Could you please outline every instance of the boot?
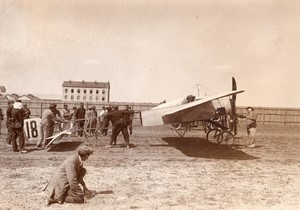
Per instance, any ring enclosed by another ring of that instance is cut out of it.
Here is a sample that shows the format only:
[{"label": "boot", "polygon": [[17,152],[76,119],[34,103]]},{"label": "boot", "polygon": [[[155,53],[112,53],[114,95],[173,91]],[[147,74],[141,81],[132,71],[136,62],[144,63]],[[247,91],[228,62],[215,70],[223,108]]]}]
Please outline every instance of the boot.
[{"label": "boot", "polygon": [[125,141],[127,146],[125,147],[130,148],[129,142],[129,138],[125,138]]}]

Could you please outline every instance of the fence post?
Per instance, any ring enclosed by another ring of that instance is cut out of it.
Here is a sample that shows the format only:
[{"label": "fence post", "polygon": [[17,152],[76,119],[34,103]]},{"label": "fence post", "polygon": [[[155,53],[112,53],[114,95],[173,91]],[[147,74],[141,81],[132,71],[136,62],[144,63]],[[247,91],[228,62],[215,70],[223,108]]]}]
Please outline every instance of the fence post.
[{"label": "fence post", "polygon": [[285,109],[284,114],[284,125],[286,125],[287,119],[287,115],[286,117],[287,113],[287,109]]}]

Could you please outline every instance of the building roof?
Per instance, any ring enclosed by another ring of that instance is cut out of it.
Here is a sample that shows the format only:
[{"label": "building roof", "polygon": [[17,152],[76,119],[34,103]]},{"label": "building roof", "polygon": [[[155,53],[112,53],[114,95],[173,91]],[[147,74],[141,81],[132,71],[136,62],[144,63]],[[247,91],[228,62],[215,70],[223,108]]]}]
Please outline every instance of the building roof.
[{"label": "building roof", "polygon": [[35,100],[33,101],[41,100],[40,98],[34,95],[30,94],[19,95],[15,93],[10,93],[12,94],[0,94],[1,95],[0,97],[1,99],[14,100],[12,101],[19,100],[23,100],[21,101],[26,100],[24,101],[29,100]]},{"label": "building roof", "polygon": [[90,88],[110,88],[110,83],[108,82],[99,82],[95,81],[93,82],[83,81],[85,80],[79,81],[74,81],[70,80],[68,81],[64,81],[62,85],[64,87],[73,87]]},{"label": "building roof", "polygon": [[19,97],[18,98],[18,99],[23,101],[23,100],[27,101],[28,100],[36,101],[41,100],[40,98],[36,96],[31,94],[26,94],[28,95],[23,95]]},{"label": "building roof", "polygon": [[63,97],[59,94],[36,94],[34,95],[42,100],[61,100],[61,97]]}]

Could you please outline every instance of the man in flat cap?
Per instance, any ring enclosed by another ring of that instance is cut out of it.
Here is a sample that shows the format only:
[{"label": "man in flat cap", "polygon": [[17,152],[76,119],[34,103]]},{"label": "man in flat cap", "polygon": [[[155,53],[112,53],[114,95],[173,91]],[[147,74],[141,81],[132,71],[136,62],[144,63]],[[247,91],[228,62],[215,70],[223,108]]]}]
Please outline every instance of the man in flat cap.
[{"label": "man in flat cap", "polygon": [[41,136],[40,140],[37,143],[37,147],[42,147],[44,148],[47,144],[47,138],[51,136],[52,136],[52,130],[56,122],[61,122],[63,121],[59,118],[57,118],[55,114],[56,106],[55,104],[50,104],[49,108],[44,111],[42,115],[41,124],[40,130]]},{"label": "man in flat cap", "polygon": [[85,145],[81,145],[77,150],[77,154],[72,155],[65,160],[59,167],[45,189],[46,195],[46,205],[48,206],[54,203],[60,203],[58,204],[69,203],[84,203],[84,195],[92,193],[89,191],[83,179],[86,173],[86,169],[83,166],[83,161],[86,161],[93,152],[92,147]]},{"label": "man in flat cap", "polygon": [[256,131],[257,123],[256,125],[257,116],[254,111],[254,108],[249,106],[249,107],[245,108],[247,109],[247,113],[244,117],[244,115],[238,115],[238,117],[242,118],[246,118],[247,125],[246,130],[247,128],[248,140],[246,144],[249,148],[253,148],[257,145],[255,145],[256,141],[255,134],[256,136]]}]

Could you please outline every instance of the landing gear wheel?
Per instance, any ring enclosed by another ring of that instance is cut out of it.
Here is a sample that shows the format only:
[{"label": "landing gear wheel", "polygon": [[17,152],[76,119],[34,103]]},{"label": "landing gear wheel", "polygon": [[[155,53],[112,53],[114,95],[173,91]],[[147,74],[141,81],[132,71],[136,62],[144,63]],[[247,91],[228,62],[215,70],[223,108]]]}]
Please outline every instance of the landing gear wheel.
[{"label": "landing gear wheel", "polygon": [[215,144],[219,144],[217,145],[221,144],[222,140],[223,142],[223,136],[222,132],[218,129],[213,129],[207,132],[209,133],[206,134],[206,138],[208,142]]}]

